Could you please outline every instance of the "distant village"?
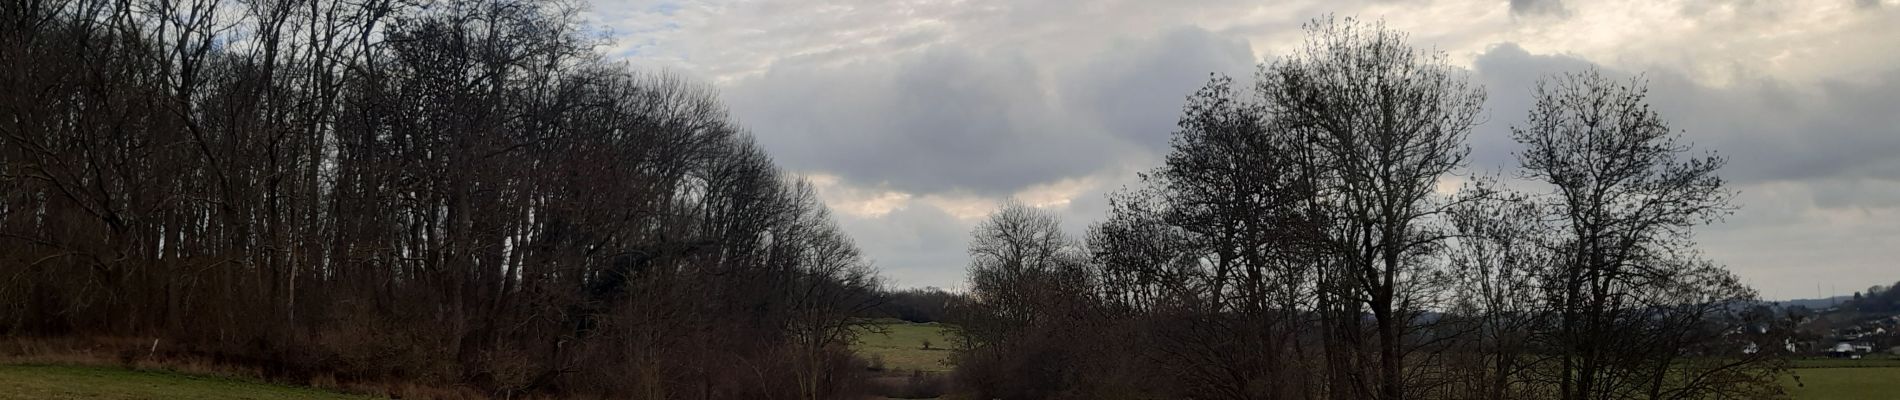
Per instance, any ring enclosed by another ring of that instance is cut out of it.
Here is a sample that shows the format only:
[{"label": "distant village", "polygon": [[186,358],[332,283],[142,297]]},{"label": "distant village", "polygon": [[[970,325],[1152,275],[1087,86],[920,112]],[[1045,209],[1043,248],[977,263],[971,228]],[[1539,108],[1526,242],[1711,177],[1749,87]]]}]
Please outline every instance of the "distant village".
[{"label": "distant village", "polygon": [[1781,308],[1796,328],[1795,333],[1785,344],[1788,351],[1801,355],[1848,359],[1900,357],[1900,283],[1893,286],[1875,286],[1864,292],[1857,292],[1850,297],[1786,302]]}]

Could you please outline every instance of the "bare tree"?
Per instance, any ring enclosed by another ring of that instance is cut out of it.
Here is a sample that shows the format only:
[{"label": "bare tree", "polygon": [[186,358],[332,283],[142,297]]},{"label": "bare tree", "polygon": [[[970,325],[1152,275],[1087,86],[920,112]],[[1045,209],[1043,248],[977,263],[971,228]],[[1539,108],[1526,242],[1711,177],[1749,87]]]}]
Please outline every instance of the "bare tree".
[{"label": "bare tree", "polygon": [[1055,215],[1011,200],[974,229],[969,249],[972,260],[969,270],[971,307],[982,309],[979,313],[985,321],[965,323],[963,339],[973,346],[979,346],[996,335],[1024,328],[1060,311],[1057,303],[1085,283],[1086,275],[1075,242],[1064,233]]},{"label": "bare tree", "polygon": [[1094,276],[1078,244],[1062,231],[1055,214],[1010,200],[973,230],[970,245],[969,291],[964,298],[950,304],[950,314],[959,343],[955,362],[966,371],[959,376],[977,397],[1040,398],[1086,393],[1102,381],[1087,378],[1098,369],[1077,367],[1102,354],[1098,337],[1101,320]]},{"label": "bare tree", "polygon": [[[1068,247],[1050,216],[1019,206],[1006,207],[974,232],[971,300],[960,308],[967,342],[959,351],[961,375],[983,395],[1014,397],[1086,396],[1091,388],[1116,387],[1099,379],[1133,371],[1145,380],[1139,396],[1208,398],[1695,399],[1773,396],[1779,352],[1751,351],[1787,335],[1770,313],[1754,311],[1753,293],[1725,270],[1696,257],[1687,231],[1727,210],[1714,158],[1675,161],[1687,146],[1677,146],[1637,92],[1596,79],[1571,78],[1541,92],[1528,128],[1516,128],[1527,179],[1551,183],[1553,193],[1538,196],[1508,189],[1491,177],[1475,176],[1458,191],[1446,190],[1467,153],[1463,143],[1477,121],[1484,96],[1439,54],[1409,47],[1403,35],[1375,24],[1327,19],[1312,23],[1307,47],[1261,70],[1253,99],[1236,92],[1228,78],[1216,77],[1187,100],[1166,164],[1142,176],[1142,185],[1110,196],[1111,213],[1087,234],[1088,266],[1071,279],[1047,262]],[[1128,352],[1114,362],[1153,367],[1113,368],[1085,355],[1105,349]],[[1073,335],[1080,328],[1109,334]]]},{"label": "bare tree", "polygon": [[1216,77],[1188,99],[1165,165],[1141,177],[1147,186],[1116,196],[1109,219],[1092,227],[1089,244],[1110,298],[1155,320],[1159,355],[1152,358],[1194,388],[1185,396],[1226,398],[1295,397],[1310,395],[1297,340],[1305,319],[1301,309],[1310,299],[1310,264],[1314,226],[1301,209],[1313,193],[1299,175],[1297,141],[1265,114],[1263,106],[1239,93],[1230,78]]},{"label": "bare tree", "polygon": [[1443,325],[1438,335],[1455,335],[1454,358],[1471,360],[1469,364],[1453,366],[1452,371],[1463,376],[1454,377],[1445,392],[1463,394],[1451,398],[1496,399],[1540,398],[1539,393],[1530,385],[1532,369],[1539,367],[1537,349],[1533,347],[1532,338],[1542,327],[1550,310],[1541,291],[1554,263],[1549,235],[1544,232],[1545,210],[1528,195],[1501,190],[1498,184],[1487,179],[1479,179],[1466,189],[1475,200],[1458,203],[1447,215],[1456,234],[1446,248],[1447,266],[1456,276],[1453,299],[1443,318],[1454,322]]},{"label": "bare tree", "polygon": [[0,166],[0,295],[0,331],[10,335],[157,336],[184,353],[255,362],[291,374],[331,373],[371,380],[405,379],[433,385],[483,388],[500,397],[528,392],[629,397],[825,398],[845,396],[854,372],[847,349],[878,279],[807,187],[784,175],[731,119],[707,87],[668,75],[644,74],[601,61],[571,6],[541,0],[483,0],[436,2],[285,0],[230,2],[203,0],[78,0],[0,2]]},{"label": "bare tree", "polygon": [[[1641,80],[1619,83],[1592,71],[1555,77],[1540,84],[1527,124],[1513,128],[1513,137],[1527,148],[1519,156],[1527,178],[1550,184],[1554,230],[1564,234],[1547,294],[1559,320],[1545,339],[1559,357],[1553,373],[1560,399],[1631,398],[1706,398],[1728,392],[1720,388],[1772,386],[1772,375],[1739,372],[1776,369],[1771,358],[1739,355],[1742,345],[1722,338],[1740,328],[1726,314],[1753,300],[1753,291],[1739,285],[1729,272],[1699,259],[1692,248],[1691,229],[1731,212],[1730,193],[1716,172],[1726,161],[1718,156],[1683,157],[1690,150],[1648,105]],[[1718,362],[1719,368],[1699,368],[1702,362]]]},{"label": "bare tree", "polygon": [[[1324,224],[1329,258],[1318,282],[1329,329],[1339,342],[1328,344],[1337,393],[1350,397],[1397,399],[1406,397],[1406,336],[1431,289],[1421,284],[1433,275],[1433,264],[1423,258],[1446,237],[1429,226],[1430,219],[1443,212],[1446,201],[1436,190],[1441,179],[1465,162],[1465,139],[1475,124],[1485,97],[1482,90],[1466,83],[1459,69],[1449,65],[1444,54],[1412,48],[1403,33],[1349,19],[1321,19],[1307,25],[1308,38],[1304,47],[1263,71],[1260,84],[1270,114],[1295,132],[1306,145],[1304,162],[1317,193],[1309,207]],[[1362,312],[1372,315],[1371,343],[1363,343]],[[1369,362],[1363,362],[1358,349],[1376,349]]]}]

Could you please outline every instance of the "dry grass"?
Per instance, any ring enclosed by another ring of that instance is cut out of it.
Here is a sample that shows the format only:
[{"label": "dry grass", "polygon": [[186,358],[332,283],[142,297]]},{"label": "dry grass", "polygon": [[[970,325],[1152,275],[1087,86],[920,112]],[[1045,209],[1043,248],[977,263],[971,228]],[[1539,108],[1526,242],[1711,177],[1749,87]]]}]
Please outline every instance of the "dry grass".
[{"label": "dry grass", "polygon": [[310,388],[265,383],[252,380],[212,377],[166,372],[132,370],[123,368],[61,365],[0,365],[0,399],[47,399],[70,398],[105,399],[235,399],[258,400],[325,400],[368,399],[361,395],[352,395]]}]

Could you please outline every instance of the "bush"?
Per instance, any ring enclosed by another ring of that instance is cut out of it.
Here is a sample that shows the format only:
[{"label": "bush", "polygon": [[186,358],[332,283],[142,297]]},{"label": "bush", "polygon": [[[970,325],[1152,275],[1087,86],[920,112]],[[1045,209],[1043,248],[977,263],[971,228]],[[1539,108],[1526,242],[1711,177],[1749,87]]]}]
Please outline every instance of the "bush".
[{"label": "bush", "polygon": [[950,392],[950,380],[944,375],[913,370],[909,376],[887,376],[872,378],[868,381],[869,387],[867,392],[872,395],[898,399],[920,399],[939,398]]}]

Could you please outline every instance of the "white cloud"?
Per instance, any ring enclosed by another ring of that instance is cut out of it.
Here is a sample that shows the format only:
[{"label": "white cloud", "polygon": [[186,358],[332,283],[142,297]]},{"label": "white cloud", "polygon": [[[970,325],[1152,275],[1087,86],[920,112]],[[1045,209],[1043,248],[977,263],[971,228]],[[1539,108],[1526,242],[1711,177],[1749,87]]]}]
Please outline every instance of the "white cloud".
[{"label": "white cloud", "polygon": [[1025,205],[1040,208],[1065,208],[1080,195],[1096,187],[1092,179],[1085,177],[1081,178],[1068,178],[1053,182],[1034,185],[1016,193],[1014,197]]},{"label": "white cloud", "polygon": [[881,217],[908,205],[911,194],[880,187],[869,188],[846,185],[836,175],[822,174],[806,174],[802,177],[810,182],[827,206],[837,212],[856,217]]},{"label": "white cloud", "polygon": [[978,221],[993,212],[1001,204],[1000,200],[973,195],[951,193],[953,194],[933,194],[922,197],[921,201],[940,211],[963,221]]}]

